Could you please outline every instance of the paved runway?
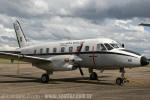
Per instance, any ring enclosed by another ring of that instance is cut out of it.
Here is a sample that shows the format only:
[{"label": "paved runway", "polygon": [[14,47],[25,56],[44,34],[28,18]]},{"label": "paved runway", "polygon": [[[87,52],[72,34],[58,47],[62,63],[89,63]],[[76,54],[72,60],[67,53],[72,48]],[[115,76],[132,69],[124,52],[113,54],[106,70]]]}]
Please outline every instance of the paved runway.
[{"label": "paved runway", "polygon": [[45,72],[41,70],[31,66],[30,64],[20,64],[20,72],[18,76],[17,73],[17,64],[0,64],[0,100],[3,99],[7,100],[8,99],[13,99],[13,100],[17,99],[19,100],[20,98],[24,100],[28,99],[33,100],[33,99],[42,100],[46,100],[55,99],[55,100],[62,99],[67,100],[65,99],[78,100],[76,99],[85,100],[128,100],[126,99],[135,100],[149,100],[150,96],[150,67],[145,67],[129,69],[126,69],[126,76],[130,78],[132,82],[127,83],[123,86],[117,86],[115,83],[115,79],[120,76],[120,74],[118,70],[113,70],[105,71],[102,73],[96,70],[97,74],[98,72],[99,80],[88,80],[89,74],[87,69],[83,69],[85,75],[82,77],[79,72],[79,70],[72,71],[58,72],[54,72],[49,83],[47,84],[40,83],[40,77]]}]

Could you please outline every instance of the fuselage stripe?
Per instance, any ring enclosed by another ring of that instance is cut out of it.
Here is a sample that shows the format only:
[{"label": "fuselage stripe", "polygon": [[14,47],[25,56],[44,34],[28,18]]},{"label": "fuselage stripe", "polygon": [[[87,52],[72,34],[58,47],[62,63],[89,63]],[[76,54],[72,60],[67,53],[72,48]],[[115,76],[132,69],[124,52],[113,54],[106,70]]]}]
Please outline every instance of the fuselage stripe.
[{"label": "fuselage stripe", "polygon": [[[68,55],[66,54],[71,55],[72,53],[67,52],[65,53],[50,53],[36,54],[25,54],[23,55],[36,56],[49,55]],[[128,56],[136,58],[138,57],[126,54],[119,53],[113,52],[106,52],[94,51],[94,54],[112,54],[121,55]],[[80,54],[93,54],[93,52],[80,52]]]}]

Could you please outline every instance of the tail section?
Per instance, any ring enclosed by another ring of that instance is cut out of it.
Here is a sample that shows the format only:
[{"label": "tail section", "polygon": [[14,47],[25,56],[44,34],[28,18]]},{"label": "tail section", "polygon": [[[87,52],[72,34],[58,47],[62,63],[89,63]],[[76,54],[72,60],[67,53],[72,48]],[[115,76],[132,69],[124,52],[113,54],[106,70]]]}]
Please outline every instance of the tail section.
[{"label": "tail section", "polygon": [[20,25],[19,21],[16,20],[13,24],[14,26],[14,28],[18,42],[19,47],[21,48],[25,46],[26,46],[27,42],[26,38]]}]

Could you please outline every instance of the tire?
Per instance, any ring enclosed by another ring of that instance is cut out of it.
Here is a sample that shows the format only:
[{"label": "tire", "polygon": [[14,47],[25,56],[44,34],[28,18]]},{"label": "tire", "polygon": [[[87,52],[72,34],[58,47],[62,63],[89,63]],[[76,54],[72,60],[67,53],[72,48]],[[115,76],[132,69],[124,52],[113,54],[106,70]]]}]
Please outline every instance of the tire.
[{"label": "tire", "polygon": [[41,82],[44,83],[48,83],[49,81],[49,75],[47,74],[43,74],[41,77]]},{"label": "tire", "polygon": [[116,79],[116,84],[118,85],[122,85],[123,83],[123,79],[119,77],[119,78]]},{"label": "tire", "polygon": [[97,80],[98,78],[96,73],[94,72],[92,72],[90,76],[90,80]]}]

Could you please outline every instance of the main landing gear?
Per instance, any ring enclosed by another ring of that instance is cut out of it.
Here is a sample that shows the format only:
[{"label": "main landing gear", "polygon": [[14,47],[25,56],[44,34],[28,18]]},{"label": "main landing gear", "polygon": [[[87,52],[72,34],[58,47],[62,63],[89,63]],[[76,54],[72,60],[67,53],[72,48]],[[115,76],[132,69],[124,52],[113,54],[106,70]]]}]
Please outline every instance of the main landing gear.
[{"label": "main landing gear", "polygon": [[90,75],[90,80],[98,80],[97,73],[96,72],[92,72]]},{"label": "main landing gear", "polygon": [[44,83],[48,83],[49,81],[49,75],[47,74],[42,74],[41,78],[41,82]]},{"label": "main landing gear", "polygon": [[125,77],[125,72],[124,68],[120,68],[121,76],[122,77],[118,77],[116,80],[116,84],[118,85],[122,85],[127,82],[129,82]]},{"label": "main landing gear", "polygon": [[90,76],[90,80],[98,80],[98,77],[96,72],[93,72],[93,69],[89,69]]},{"label": "main landing gear", "polygon": [[48,83],[49,82],[49,78],[50,74],[51,74],[53,73],[51,72],[52,73],[49,72],[46,73],[42,74],[41,78],[41,82],[44,83]]}]

